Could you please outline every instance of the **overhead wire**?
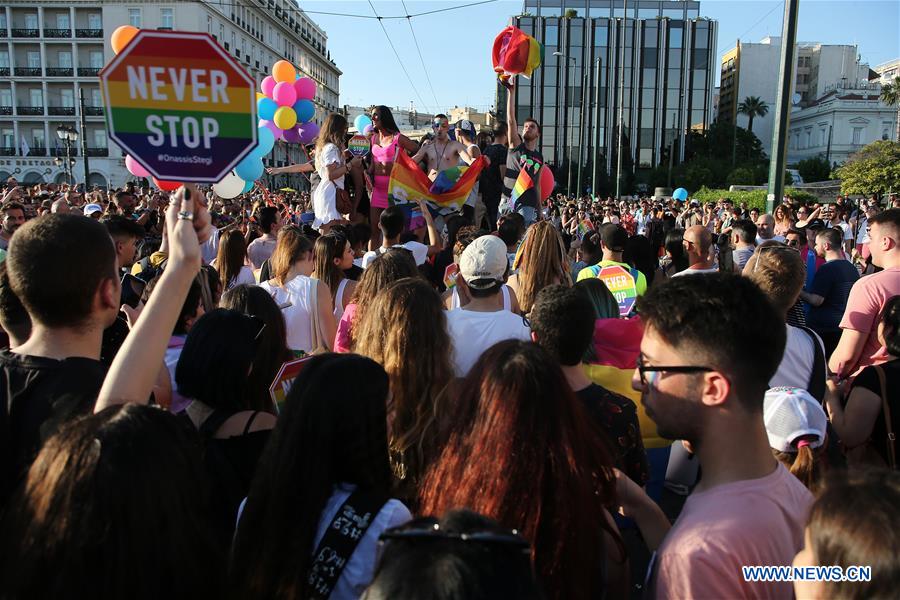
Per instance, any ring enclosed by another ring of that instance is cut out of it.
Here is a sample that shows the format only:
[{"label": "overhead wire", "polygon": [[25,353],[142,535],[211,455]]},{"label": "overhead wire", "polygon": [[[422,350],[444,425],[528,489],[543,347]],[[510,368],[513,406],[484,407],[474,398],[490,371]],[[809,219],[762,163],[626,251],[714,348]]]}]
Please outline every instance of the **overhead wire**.
[{"label": "overhead wire", "polygon": [[[779,7],[783,9],[785,3],[776,3],[774,7],[765,14],[739,36],[735,39],[739,40],[756,27],[762,22],[777,9],[780,8]],[[725,50],[721,51],[720,56],[724,54],[730,50]]]},{"label": "overhead wire", "polygon": [[[363,14],[349,13],[344,13],[329,11],[311,10],[297,6],[299,10],[308,14],[354,18],[386,20],[396,20],[429,15],[449,11],[458,10],[474,6],[497,2],[500,0],[483,0],[475,2],[417,13],[398,15],[390,15],[376,16]],[[206,0],[206,2],[222,6],[243,7],[252,7],[253,5],[243,2],[229,2],[222,0]]]},{"label": "overhead wire", "polygon": [[379,16],[371,0],[367,0],[374,14],[378,17],[378,21],[390,46],[394,53],[398,63],[406,76],[416,96],[424,108],[426,105],[425,101],[423,100],[410,75],[402,61],[399,54],[396,49],[391,38],[386,29],[383,22]]},{"label": "overhead wire", "polygon": [[[407,22],[415,44],[420,60],[425,76],[435,102],[435,108],[439,109],[440,104],[437,98],[434,88],[430,79],[429,72],[427,68],[413,27],[412,28],[411,20],[412,16],[407,13]],[[401,0],[404,11],[408,13],[408,9],[405,5],[405,0]]]}]

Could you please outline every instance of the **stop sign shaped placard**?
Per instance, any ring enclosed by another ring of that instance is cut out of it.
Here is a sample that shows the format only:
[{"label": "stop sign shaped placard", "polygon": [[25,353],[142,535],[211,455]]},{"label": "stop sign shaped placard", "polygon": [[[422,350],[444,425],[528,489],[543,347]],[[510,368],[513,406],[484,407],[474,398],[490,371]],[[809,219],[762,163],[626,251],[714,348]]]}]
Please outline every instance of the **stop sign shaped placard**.
[{"label": "stop sign shaped placard", "polygon": [[637,298],[637,285],[635,277],[629,270],[617,265],[602,267],[597,276],[605,284],[616,300],[619,306],[620,316],[627,316],[633,308]]},{"label": "stop sign shaped placard", "polygon": [[142,30],[100,73],[109,136],[155,177],[162,180],[205,182],[218,182],[257,145],[255,82],[216,42],[209,34],[203,33]]}]

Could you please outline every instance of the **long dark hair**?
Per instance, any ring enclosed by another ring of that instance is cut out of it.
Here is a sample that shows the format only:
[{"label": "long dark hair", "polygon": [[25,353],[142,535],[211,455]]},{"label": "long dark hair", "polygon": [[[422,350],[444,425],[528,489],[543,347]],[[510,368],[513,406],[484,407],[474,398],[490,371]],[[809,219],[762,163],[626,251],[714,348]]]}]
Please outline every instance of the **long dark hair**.
[{"label": "long dark hair", "polygon": [[267,292],[259,286],[243,284],[234,287],[223,295],[219,307],[233,310],[259,318],[265,323],[265,328],[259,338],[252,371],[248,377],[250,406],[254,410],[274,411],[269,389],[283,363],[290,359],[291,355],[286,342],[286,329],[283,315],[277,304]]},{"label": "long dark hair", "polygon": [[[373,302],[377,294],[391,283],[406,277],[419,277],[419,272],[411,253],[403,248],[391,248],[384,253],[376,257],[364,272],[354,291],[352,302],[357,305],[356,313],[354,317],[353,326],[361,321],[365,311]],[[353,327],[351,330],[351,348],[356,338]]]},{"label": "long dark hair", "polygon": [[172,414],[146,405],[117,405],[67,425],[47,441],[30,470],[26,482],[8,507],[0,529],[3,559],[0,563],[0,596],[7,598],[92,598],[98,599],[221,598],[221,573],[225,565],[224,551],[215,544],[206,508],[206,482],[198,439]]},{"label": "long dark hair", "polygon": [[230,587],[235,598],[308,598],[307,581],[319,521],[336,484],[345,483],[387,494],[391,482],[386,423],[386,401],[389,388],[387,375],[382,367],[370,359],[354,355],[325,354],[312,358],[293,384],[269,442],[260,460],[236,534],[233,551]]},{"label": "long dark hair", "polygon": [[680,228],[675,228],[666,233],[664,245],[665,249],[671,256],[673,269],[675,273],[683,271],[689,266],[688,259],[683,247],[683,239],[685,230]]},{"label": "long dark hair", "polygon": [[222,290],[228,290],[230,285],[238,276],[242,268],[245,264],[247,255],[246,246],[243,235],[237,230],[231,230],[221,235],[216,261],[216,267],[219,273]]},{"label": "long dark hair", "polygon": [[336,299],[336,296],[340,283],[345,277],[344,272],[333,261],[342,259],[348,242],[346,236],[334,232],[330,232],[317,238],[314,244],[314,254],[315,266],[313,277],[328,285],[333,303]]},{"label": "long dark hair", "polygon": [[554,598],[592,598],[600,596],[598,569],[605,557],[601,537],[604,531],[620,540],[606,521],[604,507],[615,504],[613,463],[604,439],[592,426],[583,406],[572,392],[557,362],[539,345],[509,339],[493,346],[482,355],[462,384],[458,400],[456,427],[438,460],[429,471],[420,490],[421,514],[441,514],[453,507],[466,507],[498,521],[502,526],[518,529],[533,545],[532,557],[537,571]]},{"label": "long dark hair", "polygon": [[399,128],[396,123],[391,111],[390,108],[384,105],[379,105],[374,107],[373,112],[377,112],[379,117],[379,122],[382,130],[388,133],[394,134],[399,133]]}]

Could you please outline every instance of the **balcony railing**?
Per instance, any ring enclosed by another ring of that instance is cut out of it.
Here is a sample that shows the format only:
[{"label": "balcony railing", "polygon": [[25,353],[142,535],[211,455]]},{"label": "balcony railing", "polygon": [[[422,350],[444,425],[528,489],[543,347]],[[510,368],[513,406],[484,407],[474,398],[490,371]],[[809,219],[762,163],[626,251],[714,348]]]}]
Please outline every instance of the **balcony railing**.
[{"label": "balcony railing", "polygon": [[8,77],[10,74],[10,68],[6,67],[2,67],[4,68],[0,68],[0,76],[4,77]]},{"label": "balcony railing", "polygon": [[71,67],[46,67],[46,76],[51,77],[71,77],[74,73],[74,69]]},{"label": "balcony railing", "polygon": [[14,73],[16,76],[35,77],[39,77],[42,75],[42,71],[40,67],[35,68],[25,67],[14,67]]},{"label": "balcony railing", "polygon": [[13,107],[11,106],[0,106],[0,115],[12,115],[13,113]]},{"label": "balcony railing", "polygon": [[0,147],[0,156],[15,156],[16,154],[16,148],[14,147]]},{"label": "balcony railing", "polygon": [[32,146],[29,150],[28,156],[47,156],[47,148],[38,146]]},{"label": "balcony railing", "polygon": [[13,28],[11,31],[11,37],[28,38],[36,38],[40,37],[40,29],[18,28]]},{"label": "balcony railing", "polygon": [[[66,157],[66,150],[64,145],[60,145],[58,146],[50,148],[50,156],[57,157]],[[69,154],[70,158],[78,156],[78,147],[76,144],[72,144],[69,150]]]},{"label": "balcony railing", "polygon": [[17,114],[21,116],[40,116],[44,115],[44,106],[17,106]]},{"label": "balcony railing", "polygon": [[7,36],[8,36],[6,27],[2,27],[4,28],[0,29],[0,38],[7,38]]},{"label": "balcony railing", "polygon": [[97,76],[100,70],[100,67],[78,67],[77,72],[78,76],[87,77],[93,76]]},{"label": "balcony railing", "polygon": [[76,29],[75,34],[77,38],[103,38],[103,29]]},{"label": "balcony railing", "polygon": [[87,155],[90,157],[106,157],[109,155],[109,151],[107,147],[102,147],[90,148],[90,146],[87,150]]},{"label": "balcony railing", "polygon": [[102,106],[84,106],[84,114],[87,116],[103,116],[104,110]]},{"label": "balcony railing", "polygon": [[58,29],[54,28],[52,29],[44,28],[44,37],[49,38],[70,38],[72,34],[71,29]]},{"label": "balcony railing", "polygon": [[56,115],[63,116],[75,116],[75,107],[49,106],[48,109],[48,114],[56,116]]}]

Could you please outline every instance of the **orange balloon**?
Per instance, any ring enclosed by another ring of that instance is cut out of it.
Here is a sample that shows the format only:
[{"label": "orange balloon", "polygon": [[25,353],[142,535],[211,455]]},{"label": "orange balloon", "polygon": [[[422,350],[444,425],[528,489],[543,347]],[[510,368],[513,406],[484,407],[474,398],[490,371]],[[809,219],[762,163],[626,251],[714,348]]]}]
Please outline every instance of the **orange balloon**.
[{"label": "orange balloon", "polygon": [[279,60],[272,66],[272,75],[277,82],[288,82],[293,83],[296,79],[296,70],[292,64],[285,60]]},{"label": "orange balloon", "polygon": [[181,186],[181,182],[162,180],[160,180],[154,177],[153,176],[152,180],[161,190],[166,191],[175,191]]},{"label": "orange balloon", "polygon": [[114,53],[117,54],[128,44],[139,31],[139,29],[130,25],[124,25],[117,28],[112,34],[110,41]]}]

